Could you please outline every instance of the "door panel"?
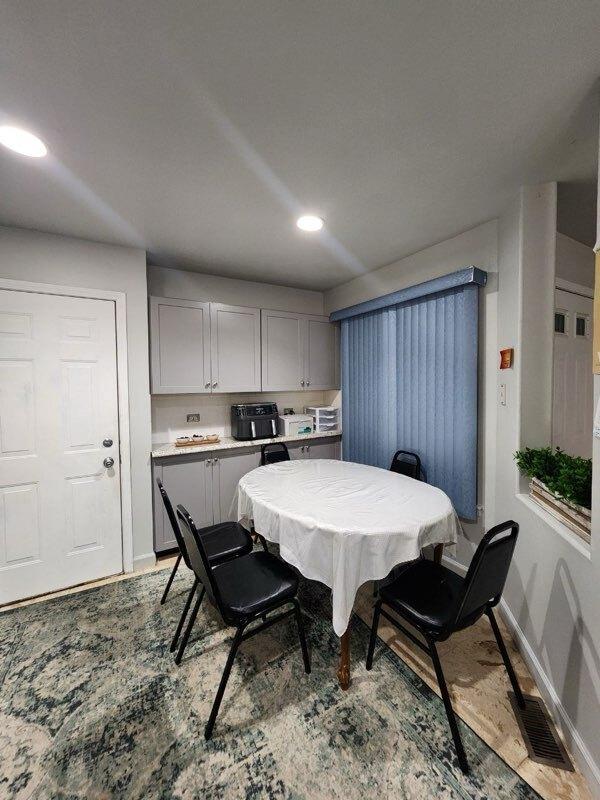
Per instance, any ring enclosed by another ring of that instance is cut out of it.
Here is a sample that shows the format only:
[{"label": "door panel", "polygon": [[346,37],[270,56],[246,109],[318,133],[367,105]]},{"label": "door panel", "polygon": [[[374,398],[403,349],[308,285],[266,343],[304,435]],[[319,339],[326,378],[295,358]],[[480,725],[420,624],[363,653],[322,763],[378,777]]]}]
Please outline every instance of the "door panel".
[{"label": "door panel", "polygon": [[260,452],[256,452],[221,456],[216,459],[213,469],[213,496],[214,518],[215,523],[236,519],[237,509],[232,508],[239,480],[246,474],[260,465]]},{"label": "door panel", "polygon": [[210,358],[210,315],[208,303],[167,298],[150,297],[151,376],[152,390],[153,394],[186,393],[206,393],[211,391]]},{"label": "door panel", "polygon": [[306,366],[304,372],[307,387],[313,390],[336,388],[336,330],[334,325],[329,322],[328,318],[315,316],[306,318]]},{"label": "door panel", "polygon": [[302,315],[284,312],[261,310],[262,373],[262,387],[263,391],[302,390],[305,381],[304,370],[304,331],[305,321]]},{"label": "door panel", "polygon": [[[13,291],[0,290],[0,500],[0,604],[59,589],[122,571],[122,551],[116,357],[115,311],[114,302]],[[110,469],[104,467],[103,460],[109,456],[115,462]],[[103,448],[102,439],[113,439],[112,447]]]},{"label": "door panel", "polygon": [[593,316],[593,300],[567,291],[555,290],[555,313],[559,318],[555,324],[554,349],[553,411],[552,424],[552,443],[571,455],[592,458],[593,401],[593,374],[592,370],[593,352],[592,320]]},{"label": "door panel", "polygon": [[260,309],[248,308],[210,303],[211,329],[211,358],[212,392],[260,391],[261,386],[260,325]]}]

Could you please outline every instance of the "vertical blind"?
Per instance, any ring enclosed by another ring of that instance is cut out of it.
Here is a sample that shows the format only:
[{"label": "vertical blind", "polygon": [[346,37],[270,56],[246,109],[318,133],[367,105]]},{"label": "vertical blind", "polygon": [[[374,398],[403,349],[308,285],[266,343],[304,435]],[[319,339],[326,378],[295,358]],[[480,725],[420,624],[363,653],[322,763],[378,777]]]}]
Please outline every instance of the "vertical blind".
[{"label": "vertical blind", "polygon": [[447,282],[421,284],[429,293],[399,302],[392,296],[392,304],[366,311],[359,306],[331,316],[341,320],[342,365],[343,445],[344,459],[388,468],[395,450],[411,450],[420,456],[427,481],[449,495],[459,515],[467,519],[476,519],[477,487],[477,406],[478,284],[485,282],[485,274],[476,269],[476,280],[446,289]]}]

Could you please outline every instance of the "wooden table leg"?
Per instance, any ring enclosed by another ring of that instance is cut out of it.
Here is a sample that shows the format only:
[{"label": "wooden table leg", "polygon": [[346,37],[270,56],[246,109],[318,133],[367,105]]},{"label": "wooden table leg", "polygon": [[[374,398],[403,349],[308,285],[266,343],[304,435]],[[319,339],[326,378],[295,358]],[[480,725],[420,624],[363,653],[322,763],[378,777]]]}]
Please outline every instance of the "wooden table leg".
[{"label": "wooden table leg", "polygon": [[444,547],[444,544],[439,544],[434,546],[434,555],[433,559],[436,564],[441,564]]},{"label": "wooden table leg", "polygon": [[342,690],[348,690],[350,683],[350,631],[348,627],[340,639],[340,644],[341,646],[339,667],[337,673],[339,684]]}]

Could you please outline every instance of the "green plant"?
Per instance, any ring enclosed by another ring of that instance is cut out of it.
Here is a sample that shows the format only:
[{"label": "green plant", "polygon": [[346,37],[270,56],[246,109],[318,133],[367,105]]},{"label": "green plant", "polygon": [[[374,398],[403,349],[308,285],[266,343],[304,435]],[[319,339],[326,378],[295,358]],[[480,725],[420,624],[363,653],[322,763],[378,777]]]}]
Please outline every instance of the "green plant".
[{"label": "green plant", "polygon": [[517,451],[514,455],[518,468],[528,477],[536,478],[544,483],[552,493],[564,499],[589,509],[591,508],[592,477],[592,460],[568,455],[558,447],[554,451],[549,447],[544,448],[527,448]]}]

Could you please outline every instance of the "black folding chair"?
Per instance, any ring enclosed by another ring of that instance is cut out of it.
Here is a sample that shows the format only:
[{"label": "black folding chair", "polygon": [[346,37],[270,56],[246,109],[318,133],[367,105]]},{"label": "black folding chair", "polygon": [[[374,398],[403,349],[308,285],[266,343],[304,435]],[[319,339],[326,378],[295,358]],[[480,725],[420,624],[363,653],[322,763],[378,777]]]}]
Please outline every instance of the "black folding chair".
[{"label": "black folding chair", "polygon": [[417,454],[409,451],[399,450],[394,454],[390,467],[390,471],[410,477],[418,480],[422,480],[421,463],[421,459]]},{"label": "black folding chair", "polygon": [[[525,702],[492,609],[500,602],[519,530],[518,524],[512,520],[493,527],[483,538],[477,549],[465,578],[444,567],[429,560],[421,559],[408,565],[393,582],[382,588],[374,607],[374,614],[365,668],[371,669],[379,619],[381,614],[431,657],[440,689],[461,769],[468,773],[468,764],[435,643],[446,640],[455,632],[471,626],[485,613],[488,617],[519,706],[525,708]],[[385,604],[425,637],[425,644],[384,609]]]},{"label": "black folding chair", "polygon": [[[200,529],[198,533],[204,542],[210,563],[214,565],[247,554],[252,550],[253,544],[249,532],[242,526],[235,522],[226,522]],[[160,602],[164,604],[176,573],[182,559],[187,567],[193,572],[193,568],[169,497],[160,479],[157,478],[157,483],[179,550],[176,561],[167,583]],[[187,598],[170,647],[171,653],[175,650],[198,583],[196,577]],[[186,646],[183,642],[178,655],[179,661]]]},{"label": "black folding chair", "polygon": [[261,465],[273,464],[284,461],[289,461],[290,457],[288,449],[285,443],[276,442],[262,445],[261,448]]},{"label": "black folding chair", "polygon": [[[183,537],[197,580],[202,586],[189,620],[185,635],[186,641],[193,626],[205,592],[222,617],[226,625],[235,627],[236,631],[205,731],[205,739],[210,739],[236,653],[241,642],[268,628],[291,615],[295,615],[306,674],[310,672],[310,661],[304,631],[300,606],[296,596],[298,588],[298,576],[289,566],[272,554],[260,550],[214,567],[210,563],[203,538],[196,528],[192,518],[182,505],[178,505],[177,511]],[[293,606],[271,617],[266,615],[287,605]],[[260,618],[264,621],[260,624],[247,631],[248,625]]]}]

